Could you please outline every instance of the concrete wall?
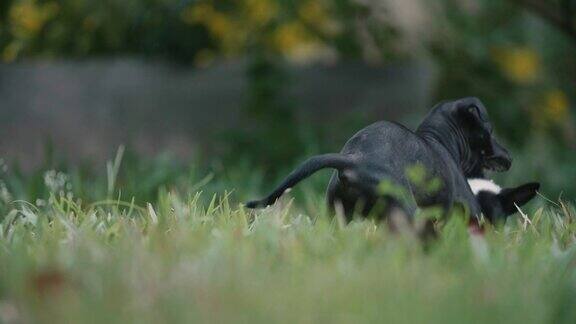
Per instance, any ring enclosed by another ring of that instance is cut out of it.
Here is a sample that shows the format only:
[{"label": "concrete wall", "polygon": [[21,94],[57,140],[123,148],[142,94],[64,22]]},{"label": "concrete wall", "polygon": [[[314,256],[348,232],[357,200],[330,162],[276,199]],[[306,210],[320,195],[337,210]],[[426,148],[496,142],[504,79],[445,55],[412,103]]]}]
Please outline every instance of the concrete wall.
[{"label": "concrete wall", "polygon": [[[49,140],[53,142],[58,152],[72,162],[91,160],[98,163],[109,158],[120,144],[128,144],[145,155],[168,151],[183,159],[192,156],[196,148],[213,142],[214,136],[223,130],[250,126],[250,120],[243,119],[241,112],[246,84],[244,62],[225,63],[203,70],[126,59],[109,61],[31,63],[0,65],[0,156],[7,160],[18,159],[26,169],[32,168],[42,161],[44,144]],[[429,104],[434,75],[426,64],[410,63],[383,68],[376,68],[357,63],[350,63],[327,67],[290,68],[292,84],[290,91],[294,96],[300,116],[314,123],[327,123],[355,114],[369,115],[371,119],[398,119],[407,112],[423,111]]]}]

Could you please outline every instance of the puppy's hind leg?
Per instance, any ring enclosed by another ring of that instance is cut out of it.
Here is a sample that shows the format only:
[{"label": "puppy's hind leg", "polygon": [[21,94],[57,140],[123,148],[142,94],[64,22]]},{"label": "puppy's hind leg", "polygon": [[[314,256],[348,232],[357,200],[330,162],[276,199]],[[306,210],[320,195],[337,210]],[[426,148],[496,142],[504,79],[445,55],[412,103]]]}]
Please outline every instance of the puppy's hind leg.
[{"label": "puppy's hind leg", "polygon": [[354,215],[355,209],[356,200],[351,198],[346,192],[341,183],[338,176],[338,172],[334,172],[334,173],[329,183],[326,194],[326,200],[328,205],[329,211],[333,214],[340,214],[344,219],[348,223],[352,221]]}]

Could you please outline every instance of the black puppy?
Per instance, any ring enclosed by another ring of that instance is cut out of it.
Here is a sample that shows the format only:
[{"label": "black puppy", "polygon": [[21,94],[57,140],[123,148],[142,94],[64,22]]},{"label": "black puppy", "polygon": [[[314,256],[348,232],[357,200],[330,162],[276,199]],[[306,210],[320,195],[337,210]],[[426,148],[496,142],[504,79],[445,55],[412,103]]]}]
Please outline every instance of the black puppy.
[{"label": "black puppy", "polygon": [[[245,207],[252,208],[264,207],[274,203],[284,192],[320,169],[329,168],[336,169],[327,189],[327,200],[331,207],[341,206],[348,220],[352,218],[355,211],[360,210],[364,216],[375,210],[374,206],[387,205],[387,210],[377,210],[385,217],[390,207],[400,207],[407,215],[413,215],[418,207],[441,206],[444,212],[448,212],[455,202],[462,203],[472,215],[480,215],[480,208],[467,182],[466,177],[482,175],[484,169],[499,171],[506,171],[511,165],[511,159],[507,151],[494,138],[486,109],[479,99],[471,97],[440,103],[434,107],[415,132],[395,123],[383,121],[371,125],[361,130],[350,139],[339,154],[328,154],[312,157],[297,168],[265,199],[247,203]],[[407,169],[415,166],[422,166],[426,173],[426,179],[438,179],[440,185],[438,189],[431,192],[422,186],[416,185],[407,175]],[[379,185],[384,182],[391,183],[408,193],[409,199],[402,201],[382,193]]]},{"label": "black puppy", "polygon": [[487,220],[491,223],[505,222],[509,216],[518,212],[517,207],[523,206],[535,197],[541,184],[535,182],[527,183],[517,187],[511,188],[502,188],[490,180],[484,179],[467,179],[471,189],[478,201],[482,213]]}]

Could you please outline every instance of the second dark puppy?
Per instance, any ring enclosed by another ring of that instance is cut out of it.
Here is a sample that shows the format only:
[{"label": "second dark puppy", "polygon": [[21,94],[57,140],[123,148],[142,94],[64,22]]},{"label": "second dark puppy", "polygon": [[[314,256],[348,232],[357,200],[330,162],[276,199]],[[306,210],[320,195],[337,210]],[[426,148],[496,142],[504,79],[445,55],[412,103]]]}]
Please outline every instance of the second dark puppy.
[{"label": "second dark puppy", "polygon": [[[383,121],[371,125],[361,130],[348,141],[340,153],[315,156],[306,161],[295,170],[268,196],[264,199],[247,203],[247,208],[258,208],[273,204],[284,192],[320,169],[329,168],[336,169],[327,190],[327,199],[331,207],[341,205],[348,220],[352,218],[355,211],[360,210],[365,216],[374,211],[376,206],[388,206],[377,210],[381,217],[385,217],[392,207],[400,207],[407,215],[413,215],[418,207],[441,206],[445,213],[449,211],[456,202],[463,204],[472,215],[480,215],[479,205],[465,178],[481,176],[484,169],[499,171],[507,170],[511,165],[511,159],[508,153],[494,138],[486,109],[479,99],[471,97],[453,101],[443,102],[434,107],[415,132],[395,123]],[[420,165],[425,171],[427,179],[437,179],[439,182],[436,191],[416,184],[407,176],[407,169]],[[387,194],[383,194],[380,185],[384,182],[388,182],[408,193],[408,199],[399,200]]]}]

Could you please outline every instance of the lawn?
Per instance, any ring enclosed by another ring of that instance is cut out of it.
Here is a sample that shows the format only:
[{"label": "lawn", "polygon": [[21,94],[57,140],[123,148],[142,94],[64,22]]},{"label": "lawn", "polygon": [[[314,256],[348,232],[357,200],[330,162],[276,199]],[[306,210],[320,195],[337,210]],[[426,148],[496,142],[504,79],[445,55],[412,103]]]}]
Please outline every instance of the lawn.
[{"label": "lawn", "polygon": [[[34,201],[12,200],[5,205],[0,225],[0,323],[161,322],[260,322],[313,323],[322,322],[469,323],[576,323],[576,212],[569,202],[541,200],[527,209],[532,223],[526,223],[515,215],[506,225],[487,229],[484,239],[469,235],[463,215],[452,215],[442,227],[439,239],[426,248],[410,235],[391,234],[385,226],[370,220],[357,220],[347,225],[327,213],[320,191],[311,186],[296,192],[296,198],[285,197],[276,207],[257,212],[245,210],[239,202],[252,195],[261,182],[257,175],[246,177],[243,171],[231,172],[224,178],[189,171],[182,181],[169,186],[159,185],[152,179],[162,179],[172,169],[160,163],[136,168],[127,161],[121,169],[122,154],[108,164],[107,173],[89,180],[76,175],[75,171],[42,173],[43,181],[8,179],[3,195],[25,188],[29,192],[45,192],[45,198]],[[128,199],[146,186],[161,188],[150,201]]]}]

